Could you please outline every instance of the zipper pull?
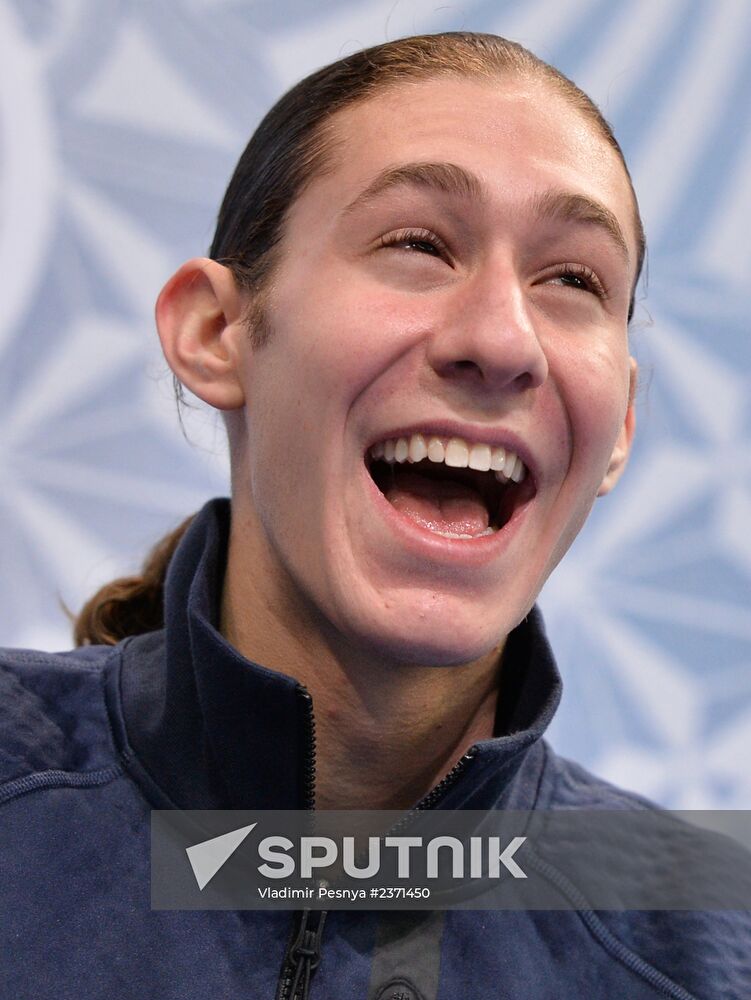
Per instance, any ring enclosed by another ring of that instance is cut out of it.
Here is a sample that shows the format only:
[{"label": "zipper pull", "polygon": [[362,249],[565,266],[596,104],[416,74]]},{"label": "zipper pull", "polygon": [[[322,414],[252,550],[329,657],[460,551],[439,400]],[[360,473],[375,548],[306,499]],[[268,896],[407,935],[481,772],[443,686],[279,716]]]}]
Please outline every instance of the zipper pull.
[{"label": "zipper pull", "polygon": [[321,960],[321,942],[326,915],[326,911],[321,910],[317,925],[311,929],[307,926],[312,911],[305,909],[302,913],[298,934],[291,944],[289,951],[289,961],[293,968],[289,993],[290,1000],[308,1000],[311,976]]}]

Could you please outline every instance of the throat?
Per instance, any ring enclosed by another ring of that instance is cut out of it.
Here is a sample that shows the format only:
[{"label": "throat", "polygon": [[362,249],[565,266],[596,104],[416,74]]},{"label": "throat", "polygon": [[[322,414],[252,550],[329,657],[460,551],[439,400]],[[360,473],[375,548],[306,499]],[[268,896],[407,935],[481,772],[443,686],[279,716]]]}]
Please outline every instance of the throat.
[{"label": "throat", "polygon": [[415,807],[450,771],[471,745],[493,736],[500,677],[502,643],[480,659],[445,670],[406,664],[381,668],[376,664],[367,665],[366,701],[358,694],[359,682],[353,691],[348,672],[334,678],[317,676],[306,684],[313,695],[317,729],[316,808],[323,810],[360,809],[402,810]]},{"label": "throat", "polygon": [[491,532],[489,513],[485,500],[477,488],[468,483],[430,477],[412,469],[398,467],[393,470],[392,480],[383,487],[384,495],[394,508],[420,525],[434,532],[451,537],[477,537]]}]

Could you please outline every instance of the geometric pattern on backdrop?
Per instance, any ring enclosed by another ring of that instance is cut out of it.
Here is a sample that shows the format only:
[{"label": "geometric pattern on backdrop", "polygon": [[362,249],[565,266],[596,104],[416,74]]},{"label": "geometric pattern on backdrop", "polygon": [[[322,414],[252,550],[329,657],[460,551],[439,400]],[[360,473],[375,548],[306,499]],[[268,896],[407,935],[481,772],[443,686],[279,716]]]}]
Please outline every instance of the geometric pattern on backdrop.
[{"label": "geometric pattern on backdrop", "polygon": [[61,600],[75,609],[99,583],[134,568],[148,545],[211,495],[227,493],[227,463],[220,420],[198,406],[185,416],[190,445],[184,441],[153,327],[152,304],[163,281],[183,259],[206,251],[218,204],[235,160],[263,111],[301,75],[349,51],[414,31],[487,29],[518,39],[567,73],[598,101],[622,142],[639,193],[650,246],[648,289],[642,288],[634,326],[634,350],[642,367],[637,444],[629,471],[613,495],[598,503],[590,522],[544,591],[541,601],[565,681],[564,702],[550,733],[556,747],[602,775],[675,807],[749,807],[751,800],[751,349],[748,304],[751,252],[751,5],[739,0],[550,0],[463,2],[460,8],[413,2],[171,0],[170,4],[0,0],[0,268],[4,304],[0,317],[0,478],[0,643],[55,649],[71,645]]}]

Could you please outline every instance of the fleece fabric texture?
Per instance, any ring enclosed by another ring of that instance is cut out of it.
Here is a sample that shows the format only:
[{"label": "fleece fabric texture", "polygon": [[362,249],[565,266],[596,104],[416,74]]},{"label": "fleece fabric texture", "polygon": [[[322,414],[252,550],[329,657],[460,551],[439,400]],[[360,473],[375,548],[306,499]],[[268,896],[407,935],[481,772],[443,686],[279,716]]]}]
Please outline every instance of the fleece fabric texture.
[{"label": "fleece fabric texture", "polygon": [[[230,518],[228,500],[209,502],[194,520],[171,563],[166,586],[164,629],[111,646],[90,646],[59,654],[19,650],[0,651],[0,999],[35,1000],[200,1000],[235,997],[274,999],[295,914],[286,912],[150,910],[150,810],[154,808],[303,808],[305,804],[307,714],[297,681],[245,659],[224,640],[217,628]],[[406,920],[397,914],[337,911],[328,914],[322,938],[321,961],[310,983],[312,1000],[392,998],[514,1000],[749,1000],[751,996],[751,917],[750,913],[456,911]],[[554,753],[542,737],[560,699],[560,678],[536,610],[509,637],[504,660],[504,693],[494,738],[477,744],[471,760],[437,805],[441,808],[653,808],[645,800],[607,784]],[[381,978],[388,951],[412,957],[402,975]]]}]

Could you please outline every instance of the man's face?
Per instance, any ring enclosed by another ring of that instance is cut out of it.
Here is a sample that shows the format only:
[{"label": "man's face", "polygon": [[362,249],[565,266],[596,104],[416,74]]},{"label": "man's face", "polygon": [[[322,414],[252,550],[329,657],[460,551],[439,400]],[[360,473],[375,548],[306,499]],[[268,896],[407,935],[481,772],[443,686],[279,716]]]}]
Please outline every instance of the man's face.
[{"label": "man's face", "polygon": [[[632,201],[624,170],[610,146],[548,86],[511,80],[494,83],[446,79],[407,84],[337,115],[334,167],[312,181],[292,207],[267,302],[268,344],[243,351],[245,462],[233,482],[233,507],[248,524],[264,597],[283,619],[300,598],[316,620],[355,649],[404,662],[444,664],[468,662],[488,653],[527,614],[540,589],[584,522],[608,469],[614,445],[623,437],[629,397],[627,315],[636,255]],[[524,465],[521,483],[452,464],[502,462],[506,451],[505,472],[519,479],[515,453]],[[397,460],[408,447],[413,460],[387,462],[395,446]]]}]

